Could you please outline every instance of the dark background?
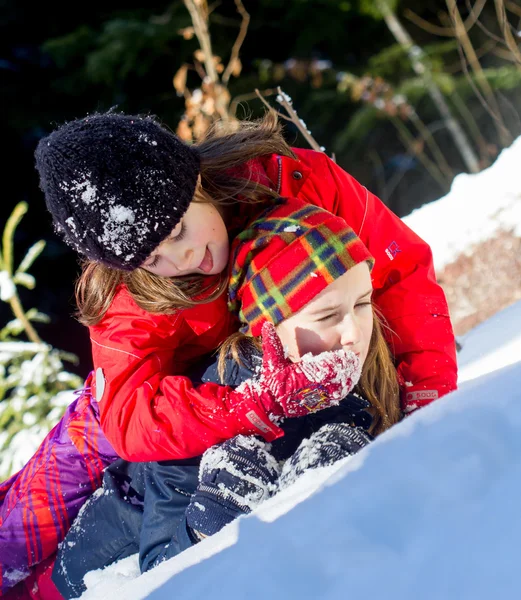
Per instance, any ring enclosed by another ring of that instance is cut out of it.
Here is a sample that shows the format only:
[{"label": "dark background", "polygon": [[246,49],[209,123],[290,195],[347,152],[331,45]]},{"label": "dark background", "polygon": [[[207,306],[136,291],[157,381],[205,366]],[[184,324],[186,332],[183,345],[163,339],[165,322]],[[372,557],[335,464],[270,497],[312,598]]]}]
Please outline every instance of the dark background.
[{"label": "dark background", "polygon": [[[76,353],[81,358],[78,367],[66,367],[85,377],[91,367],[88,333],[74,318],[73,284],[79,270],[76,256],[54,235],[34,171],[33,154],[38,140],[64,121],[114,107],[127,112],[155,113],[175,130],[185,104],[176,94],[171,81],[182,62],[190,62],[198,40],[184,40],[177,31],[192,24],[183,2],[148,1],[146,10],[141,2],[106,0],[77,5],[54,2],[38,3],[9,0],[0,3],[0,91],[2,110],[2,200],[0,207],[0,227],[20,200],[28,201],[29,211],[18,228],[15,241],[16,256],[19,261],[29,246],[40,238],[47,241],[46,249],[30,271],[38,279],[35,291],[20,290],[25,309],[34,306],[51,317],[50,325],[37,325],[41,337],[58,348]],[[401,217],[446,192],[404,147],[391,123],[382,115],[364,119],[360,103],[337,91],[335,71],[382,75],[396,87],[415,76],[403,54],[396,59],[395,41],[383,21],[370,13],[371,0],[257,0],[243,0],[252,20],[241,53],[243,68],[240,78],[230,80],[231,97],[279,85],[293,98],[295,108],[316,139],[337,162],[378,195]],[[446,7],[437,0],[405,0],[397,4],[397,13],[417,44],[432,50],[436,68],[452,76],[490,147],[490,161],[502,149],[490,117],[464,77],[456,44],[449,52],[438,46],[449,41],[427,32],[400,17],[408,7],[430,22],[438,23],[438,12]],[[307,80],[298,81],[289,76],[275,82],[272,69],[262,70],[263,59],[279,64],[291,58],[328,60],[333,67],[319,88]],[[225,62],[238,30],[239,19],[232,0],[223,0],[212,13],[210,28],[214,50]],[[424,122],[429,125],[455,174],[466,170],[432,103],[421,90],[410,98]],[[506,122],[514,135],[520,135],[518,80],[510,73],[510,81],[497,83]],[[482,16],[483,28],[474,27],[474,44],[479,48],[488,41],[486,30],[498,33],[493,3],[489,2]],[[495,55],[484,53],[480,59],[485,69],[503,65]],[[287,127],[287,139],[296,145],[307,146],[292,125]],[[254,99],[245,107],[254,117],[261,114],[262,104]],[[7,304],[0,304],[0,326],[12,317]],[[192,72],[187,85],[193,89],[200,81]],[[468,13],[468,2],[461,2],[463,17]],[[357,133],[348,128],[357,118]]]}]

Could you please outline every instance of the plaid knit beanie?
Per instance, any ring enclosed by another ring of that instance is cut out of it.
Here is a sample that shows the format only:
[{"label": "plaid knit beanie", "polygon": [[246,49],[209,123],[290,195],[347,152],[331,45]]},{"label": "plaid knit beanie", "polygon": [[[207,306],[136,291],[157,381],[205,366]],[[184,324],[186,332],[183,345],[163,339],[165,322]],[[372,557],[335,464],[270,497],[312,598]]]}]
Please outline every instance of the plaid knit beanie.
[{"label": "plaid knit beanie", "polygon": [[320,208],[295,199],[281,199],[281,203],[267,210],[238,235],[232,244],[228,306],[231,311],[237,314],[242,324],[241,331],[256,336],[260,335],[263,322],[268,321],[276,325],[297,312],[329,285],[357,264],[367,261],[371,270],[375,261],[366,247],[344,220]]},{"label": "plaid knit beanie", "polygon": [[193,197],[200,169],[200,161],[196,149],[187,145],[151,117],[134,116],[109,112],[92,115],[64,124],[39,142],[35,153],[36,165],[47,207],[52,216],[56,230],[75,250],[91,259],[119,269],[132,270],[139,266],[170,233],[182,217]]}]

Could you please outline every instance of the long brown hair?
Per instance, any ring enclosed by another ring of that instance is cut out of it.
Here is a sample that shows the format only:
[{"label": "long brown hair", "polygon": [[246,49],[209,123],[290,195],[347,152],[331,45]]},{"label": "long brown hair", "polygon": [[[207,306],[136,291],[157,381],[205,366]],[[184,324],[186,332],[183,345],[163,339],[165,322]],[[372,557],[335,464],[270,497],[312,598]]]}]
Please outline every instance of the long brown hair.
[{"label": "long brown hair", "polygon": [[[213,203],[225,215],[228,207],[238,202],[252,204],[261,203],[278,196],[277,192],[255,180],[245,164],[252,159],[271,154],[296,157],[284,138],[281,125],[274,111],[268,111],[262,119],[254,121],[241,121],[234,131],[227,130],[222,123],[211,128],[203,141],[196,143],[201,161],[201,182],[194,195],[194,201]],[[145,310],[152,313],[166,313],[211,301],[220,296],[228,286],[225,272],[221,277],[210,277],[199,275],[171,278],[158,276],[140,268],[130,272],[111,268],[95,261],[85,260],[81,265],[82,271],[76,283],[77,319],[86,326],[95,325],[102,319],[112,302],[118,286],[125,284],[136,303]]]},{"label": "long brown hair", "polygon": [[[373,417],[373,421],[369,431],[372,435],[378,435],[399,421],[401,417],[399,398],[399,386],[397,373],[389,347],[383,335],[383,328],[387,327],[383,317],[373,305],[373,320],[374,324],[367,357],[364,363],[360,379],[354,391],[369,401],[371,405],[370,411]],[[227,357],[231,356],[235,360],[240,363],[242,353],[247,352],[253,348],[261,350],[261,338],[253,338],[243,333],[238,332],[231,335],[221,344],[218,355],[218,373],[223,384]]]}]

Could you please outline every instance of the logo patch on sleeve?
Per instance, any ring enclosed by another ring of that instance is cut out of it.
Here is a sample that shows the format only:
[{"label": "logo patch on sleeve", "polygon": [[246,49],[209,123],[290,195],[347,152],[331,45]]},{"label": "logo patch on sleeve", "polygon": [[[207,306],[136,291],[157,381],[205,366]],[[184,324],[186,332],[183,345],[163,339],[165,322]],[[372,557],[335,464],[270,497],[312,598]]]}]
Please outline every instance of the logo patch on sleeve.
[{"label": "logo patch on sleeve", "polygon": [[410,392],[406,394],[406,401],[409,402],[420,401],[418,402],[427,401],[438,399],[439,395],[437,390],[421,390],[423,391]]}]

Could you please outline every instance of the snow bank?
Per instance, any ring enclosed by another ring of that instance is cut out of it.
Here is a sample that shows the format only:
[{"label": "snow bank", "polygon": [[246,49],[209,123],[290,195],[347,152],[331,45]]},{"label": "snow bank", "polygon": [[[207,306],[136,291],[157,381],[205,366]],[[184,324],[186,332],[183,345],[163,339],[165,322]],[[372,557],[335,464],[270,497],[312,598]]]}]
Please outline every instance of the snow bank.
[{"label": "snow bank", "polygon": [[321,490],[270,524],[253,517],[240,520],[238,542],[209,559],[181,572],[147,597],[151,600],[212,598],[218,600],[281,598],[290,597],[332,599],[368,596],[390,599],[456,599],[521,598],[521,440],[521,362],[468,383],[463,389],[416,413],[365,450],[363,468],[353,471],[346,465]]},{"label": "snow bank", "polygon": [[481,241],[493,237],[498,229],[512,230],[517,236],[521,237],[521,186],[519,178],[519,170],[521,162],[521,138],[517,138],[509,148],[503,150],[493,165],[477,174],[461,174],[455,177],[449,193],[438,200],[425,205],[403,218],[403,221],[430,245],[433,251],[435,268],[438,273],[461,254],[471,252],[473,247]]}]

